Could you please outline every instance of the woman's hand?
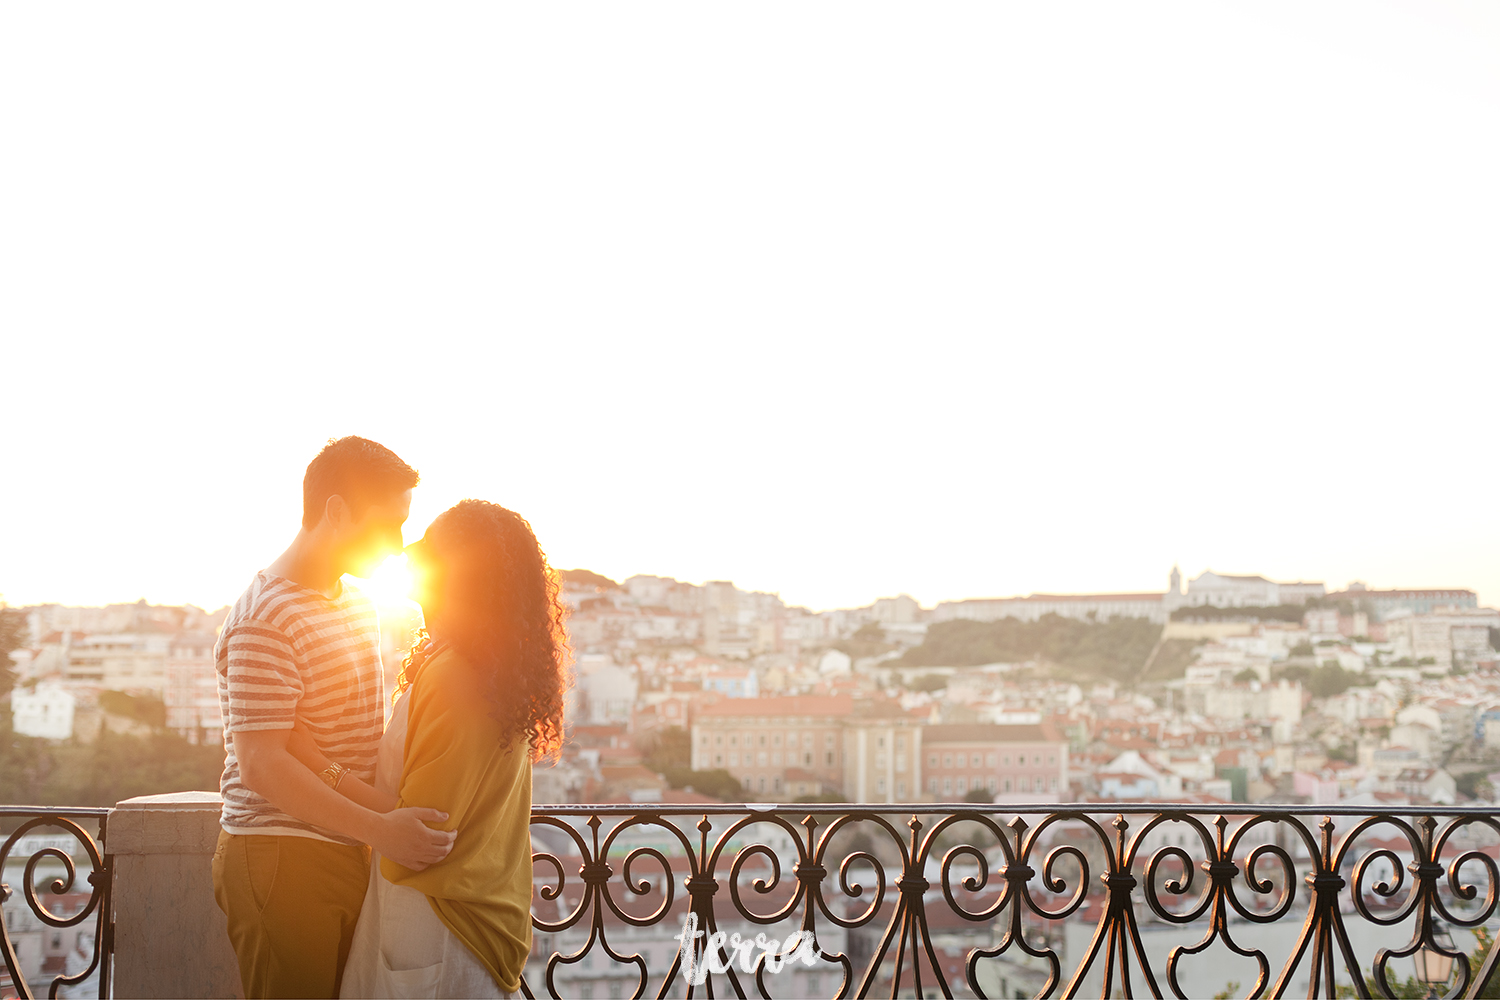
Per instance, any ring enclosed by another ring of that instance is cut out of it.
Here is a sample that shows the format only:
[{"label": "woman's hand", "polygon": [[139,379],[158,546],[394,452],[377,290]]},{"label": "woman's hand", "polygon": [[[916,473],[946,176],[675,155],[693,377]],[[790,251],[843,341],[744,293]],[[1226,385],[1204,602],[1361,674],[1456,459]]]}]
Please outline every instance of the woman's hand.
[{"label": "woman's hand", "polygon": [[433,830],[426,824],[445,822],[449,814],[434,809],[421,807],[407,807],[380,814],[368,842],[384,856],[414,871],[420,871],[445,859],[450,852],[456,839],[456,831]]}]

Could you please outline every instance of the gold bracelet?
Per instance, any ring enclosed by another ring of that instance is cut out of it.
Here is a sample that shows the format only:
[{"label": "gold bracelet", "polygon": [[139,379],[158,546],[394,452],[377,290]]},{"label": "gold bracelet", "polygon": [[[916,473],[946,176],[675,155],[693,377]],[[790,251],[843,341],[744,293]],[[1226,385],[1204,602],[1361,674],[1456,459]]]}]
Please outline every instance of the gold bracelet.
[{"label": "gold bracelet", "polygon": [[337,790],[340,782],[349,769],[339,763],[333,763],[318,773],[319,778],[332,789]]}]

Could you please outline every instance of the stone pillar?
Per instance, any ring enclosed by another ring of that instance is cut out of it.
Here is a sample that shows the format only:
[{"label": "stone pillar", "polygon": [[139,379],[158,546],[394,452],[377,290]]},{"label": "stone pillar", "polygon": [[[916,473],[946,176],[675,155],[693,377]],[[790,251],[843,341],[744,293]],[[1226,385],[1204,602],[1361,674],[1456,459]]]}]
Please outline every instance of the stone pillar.
[{"label": "stone pillar", "polygon": [[226,933],[226,919],[214,900],[211,865],[219,831],[220,797],[217,793],[183,792],[132,798],[118,803],[109,815],[105,850],[114,856],[113,908],[115,922],[113,992],[118,997],[165,998],[170,997],[243,998],[237,964]]}]

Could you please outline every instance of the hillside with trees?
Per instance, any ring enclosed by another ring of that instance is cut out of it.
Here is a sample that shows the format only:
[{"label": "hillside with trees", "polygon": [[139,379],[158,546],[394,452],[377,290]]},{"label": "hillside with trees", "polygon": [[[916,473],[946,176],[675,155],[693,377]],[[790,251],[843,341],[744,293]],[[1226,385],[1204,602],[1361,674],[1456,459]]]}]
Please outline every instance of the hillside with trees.
[{"label": "hillside with trees", "polygon": [[1161,634],[1163,628],[1144,619],[1112,619],[1106,622],[1082,621],[1050,614],[1033,623],[1010,618],[992,622],[960,620],[932,624],[923,642],[889,665],[908,667],[933,666],[977,666],[986,664],[1034,661],[1047,666],[1054,675],[1082,680],[1135,681]]}]

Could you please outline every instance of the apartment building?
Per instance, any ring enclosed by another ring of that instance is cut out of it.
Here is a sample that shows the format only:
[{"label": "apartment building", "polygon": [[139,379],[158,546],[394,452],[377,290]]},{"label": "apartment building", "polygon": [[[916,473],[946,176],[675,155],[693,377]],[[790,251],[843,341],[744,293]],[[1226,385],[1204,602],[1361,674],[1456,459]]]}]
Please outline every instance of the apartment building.
[{"label": "apartment building", "polygon": [[923,776],[926,801],[961,801],[971,792],[979,789],[991,795],[1008,796],[1010,801],[1056,801],[1068,788],[1067,742],[1042,725],[953,724],[927,726],[922,733]]},{"label": "apartment building", "polygon": [[902,709],[897,702],[880,699],[857,699],[849,717],[843,721],[844,767],[842,793],[849,801],[867,803],[923,802],[921,768],[924,727],[919,719]]},{"label": "apartment building", "polygon": [[795,788],[788,789],[788,768],[801,772],[791,779],[806,786],[813,781],[826,789],[842,786],[844,759],[843,723],[853,710],[853,699],[847,695],[819,695],[724,700],[698,710],[691,727],[694,770],[726,769],[747,791],[758,795],[796,795]]}]

